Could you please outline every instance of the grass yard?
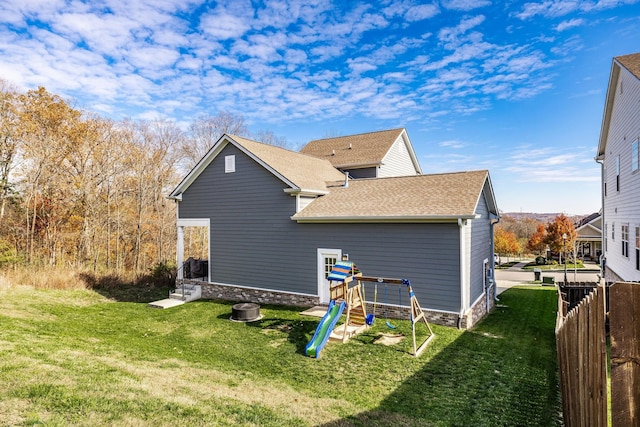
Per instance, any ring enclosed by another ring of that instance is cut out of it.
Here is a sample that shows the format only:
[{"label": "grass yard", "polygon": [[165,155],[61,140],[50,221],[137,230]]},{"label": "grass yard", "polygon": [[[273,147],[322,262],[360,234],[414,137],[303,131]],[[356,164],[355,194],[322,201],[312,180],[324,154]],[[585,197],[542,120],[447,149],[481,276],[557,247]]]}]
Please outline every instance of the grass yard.
[{"label": "grass yard", "polygon": [[[143,303],[117,301],[90,290],[41,290],[3,285],[0,290],[0,426],[88,426],[97,425],[132,426],[548,426],[561,425],[561,408],[556,361],[554,332],[556,301],[555,289],[546,287],[513,288],[502,294],[499,306],[478,326],[469,332],[433,325],[436,337],[420,358],[411,357],[411,333],[409,321],[392,321],[398,328],[390,331],[380,317],[371,330],[346,344],[329,343],[318,360],[302,355],[320,319],[298,315],[299,309],[274,306],[261,306],[262,320],[248,324],[229,321],[232,303],[198,301],[167,310],[151,309]],[[378,333],[403,333],[408,337],[392,347],[373,343]]]}]

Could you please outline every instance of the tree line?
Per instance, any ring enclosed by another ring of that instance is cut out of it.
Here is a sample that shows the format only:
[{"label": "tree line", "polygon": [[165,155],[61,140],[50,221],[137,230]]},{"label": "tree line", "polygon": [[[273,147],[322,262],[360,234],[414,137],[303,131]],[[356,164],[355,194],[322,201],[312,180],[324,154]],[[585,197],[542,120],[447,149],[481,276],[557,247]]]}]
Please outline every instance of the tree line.
[{"label": "tree line", "polygon": [[495,229],[494,237],[495,251],[501,255],[520,255],[524,253],[546,256],[547,249],[552,252],[557,253],[565,252],[573,253],[577,236],[576,230],[573,222],[565,214],[560,214],[546,224],[531,218],[518,220],[509,216],[503,216]]},{"label": "tree line", "polygon": [[[251,136],[242,117],[224,111],[214,116],[198,116],[185,131],[169,120],[111,120],[74,107],[70,102],[42,87],[22,92],[0,78],[0,265],[17,264],[87,268],[97,271],[126,271],[141,272],[159,263],[171,262],[175,259],[176,235],[175,225],[176,207],[166,196],[224,133],[236,134],[280,146],[287,146],[287,141],[266,130]],[[206,236],[186,236],[188,246],[202,244]]]}]

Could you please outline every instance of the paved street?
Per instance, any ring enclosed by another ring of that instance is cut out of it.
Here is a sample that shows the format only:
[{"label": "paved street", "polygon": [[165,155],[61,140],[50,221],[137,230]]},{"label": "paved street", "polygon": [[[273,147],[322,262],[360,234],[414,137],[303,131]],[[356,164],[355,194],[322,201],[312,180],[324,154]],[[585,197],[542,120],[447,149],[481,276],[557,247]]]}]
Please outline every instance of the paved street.
[{"label": "paved street", "polygon": [[[535,277],[533,271],[525,271],[520,268],[526,264],[525,263],[506,269],[496,269],[495,274],[499,294],[500,293],[512,286],[524,284],[528,284],[533,281]],[[597,282],[599,279],[599,271],[575,271],[568,268],[567,273],[567,280],[570,282]],[[560,282],[564,280],[564,270],[561,269],[557,271],[542,271],[540,276],[553,276],[556,282]],[[591,265],[592,268],[598,268],[594,265]]]}]

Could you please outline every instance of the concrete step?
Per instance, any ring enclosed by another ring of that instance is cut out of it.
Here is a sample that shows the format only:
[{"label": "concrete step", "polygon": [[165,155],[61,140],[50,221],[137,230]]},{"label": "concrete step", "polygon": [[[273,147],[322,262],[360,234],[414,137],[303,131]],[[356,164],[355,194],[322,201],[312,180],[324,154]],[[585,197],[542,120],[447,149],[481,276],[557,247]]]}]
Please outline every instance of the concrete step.
[{"label": "concrete step", "polygon": [[184,289],[184,294],[182,286],[177,287],[173,292],[169,294],[169,299],[174,299],[186,301],[192,301],[197,300],[201,298],[201,286],[197,285],[191,285],[185,284]]},{"label": "concrete step", "polygon": [[155,308],[165,309],[170,308],[181,305],[185,303],[185,301],[174,299],[168,298],[170,299],[157,300],[159,301],[152,302],[148,304],[148,307]]}]

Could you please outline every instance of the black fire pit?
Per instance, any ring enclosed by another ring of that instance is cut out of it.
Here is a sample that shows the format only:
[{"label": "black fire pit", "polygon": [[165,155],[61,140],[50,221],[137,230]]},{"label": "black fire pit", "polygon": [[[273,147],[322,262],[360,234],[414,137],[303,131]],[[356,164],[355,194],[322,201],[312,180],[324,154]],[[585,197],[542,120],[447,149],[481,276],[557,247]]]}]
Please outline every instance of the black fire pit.
[{"label": "black fire pit", "polygon": [[257,320],[261,318],[260,311],[260,305],[253,303],[241,303],[233,305],[232,310],[232,315],[230,319],[233,321],[244,322],[251,322]]}]

